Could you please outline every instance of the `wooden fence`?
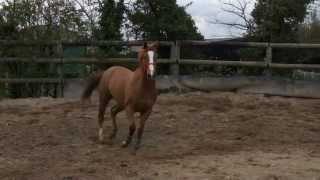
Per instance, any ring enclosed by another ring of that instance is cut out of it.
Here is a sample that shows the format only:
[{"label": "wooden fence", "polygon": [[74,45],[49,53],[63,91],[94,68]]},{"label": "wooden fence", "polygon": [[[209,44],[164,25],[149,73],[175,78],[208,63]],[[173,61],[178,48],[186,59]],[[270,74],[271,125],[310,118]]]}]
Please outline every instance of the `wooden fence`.
[{"label": "wooden fence", "polygon": [[[320,64],[291,64],[273,63],[272,50],[275,48],[297,48],[320,49],[320,44],[303,44],[281,43],[269,43],[247,42],[229,42],[221,41],[223,42],[209,41],[178,41],[174,42],[160,41],[160,46],[168,46],[171,48],[170,53],[170,57],[167,59],[158,59],[157,63],[164,64],[170,64],[170,74],[174,76],[179,76],[179,65],[189,64],[192,65],[217,65],[241,67],[257,67],[264,68],[267,70],[275,68],[286,69],[320,69]],[[34,58],[12,57],[0,57],[0,64],[12,62],[37,63],[49,63],[58,65],[58,72],[59,78],[23,78],[19,79],[9,78],[0,78],[0,83],[58,83],[60,90],[59,96],[63,97],[63,86],[65,79],[63,69],[63,65],[68,64],[103,64],[126,63],[135,63],[137,62],[136,58],[99,58],[95,57],[91,58],[71,58],[63,56],[63,48],[67,46],[84,46],[88,47],[112,45],[133,46],[142,45],[143,41],[106,41],[84,42],[62,42],[58,41],[54,42],[34,42],[12,41],[0,41],[0,46],[40,46],[38,45],[52,46],[56,47],[58,55],[54,57],[48,58],[32,57]],[[266,54],[263,61],[241,61],[211,60],[189,59],[181,59],[180,56],[181,45],[202,46],[208,45],[210,44],[214,44],[218,45],[244,47],[265,48]]]}]

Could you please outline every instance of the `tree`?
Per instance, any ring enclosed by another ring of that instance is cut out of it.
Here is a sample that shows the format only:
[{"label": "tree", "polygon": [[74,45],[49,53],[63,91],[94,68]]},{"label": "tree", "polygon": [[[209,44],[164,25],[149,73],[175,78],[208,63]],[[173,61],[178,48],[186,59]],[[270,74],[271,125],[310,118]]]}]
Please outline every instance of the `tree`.
[{"label": "tree", "polygon": [[252,17],[250,14],[250,7],[253,2],[253,0],[221,0],[220,2],[223,4],[222,8],[221,8],[223,12],[231,15],[235,17],[235,20],[223,21],[222,21],[217,18],[216,17],[214,21],[211,21],[211,23],[216,24],[224,25],[238,30],[245,31],[246,35],[247,36],[251,36],[254,30],[254,22]]},{"label": "tree", "polygon": [[315,0],[257,0],[251,13],[249,13],[251,6],[252,0],[221,0],[224,6],[222,9],[223,12],[228,13],[236,17],[238,17],[236,21],[224,21],[216,20],[212,23],[222,24],[234,28],[246,31],[246,35],[245,36],[256,41],[275,42],[294,42],[298,40],[297,35],[299,26],[304,20],[307,14],[307,6]]},{"label": "tree", "polygon": [[77,10],[83,13],[82,20],[86,23],[88,36],[89,35],[92,38],[94,38],[94,34],[98,28],[99,26],[99,19],[101,16],[101,9],[102,9],[104,4],[104,0],[73,0],[77,5],[78,9]]},{"label": "tree", "polygon": [[315,9],[311,15],[311,21],[312,22],[308,23],[309,22],[301,24],[299,28],[300,42],[309,43],[319,43],[320,41],[320,21],[317,15],[317,10]]},{"label": "tree", "polygon": [[203,39],[203,36],[199,33],[194,21],[190,15],[186,12],[185,7],[181,7],[177,5],[176,0],[136,0],[133,4],[128,14],[129,19],[131,24],[130,26],[130,30],[132,34],[135,39],[160,40],[178,40],[185,39],[196,40]]},{"label": "tree", "polygon": [[[16,0],[8,0],[0,5],[0,10],[1,14],[0,23],[0,38],[19,40],[25,40],[34,42],[38,41],[67,40],[77,39],[86,37],[86,29],[81,18],[82,14],[76,10],[74,3],[68,0],[24,0],[20,1]],[[3,67],[10,77],[51,77],[50,73],[54,66],[47,64],[37,64],[7,63],[5,67]],[[36,45],[38,46],[22,47],[18,47],[0,46],[0,55],[6,57],[24,57],[41,56],[41,57],[54,55],[56,48],[44,45]],[[32,95],[36,95],[39,91],[39,85],[31,84],[29,85],[11,85],[10,87],[11,97],[20,97]]]},{"label": "tree", "polygon": [[100,27],[96,33],[96,37],[98,37],[98,39],[109,40],[121,40],[122,38],[121,29],[123,20],[123,16],[125,9],[124,4],[124,0],[120,0],[117,4],[114,0],[105,0],[102,2],[102,6],[99,10],[101,13],[100,20],[99,18],[99,23]]},{"label": "tree", "polygon": [[82,17],[82,13],[76,10],[75,4],[71,1],[65,0],[26,0],[20,1],[12,0],[8,0],[0,6],[0,10],[2,17],[0,21],[0,36],[6,36],[6,38],[15,39],[38,40],[53,40],[62,39],[79,38],[79,36],[86,36],[86,28],[84,27],[84,23],[81,18]]},{"label": "tree", "polygon": [[[312,13],[311,12],[310,20],[306,21],[306,22],[301,24],[299,28],[299,42],[304,43],[320,43],[320,21],[318,16],[317,15],[317,9],[314,9]],[[319,62],[320,56],[317,49],[303,49],[305,50],[300,50],[301,54],[299,58],[301,63],[309,63],[316,64]]]},{"label": "tree", "polygon": [[275,42],[293,42],[297,41],[297,34],[299,25],[304,19],[307,13],[307,6],[314,0],[258,0],[252,13],[253,18],[256,26],[254,34],[255,38],[260,41]]}]

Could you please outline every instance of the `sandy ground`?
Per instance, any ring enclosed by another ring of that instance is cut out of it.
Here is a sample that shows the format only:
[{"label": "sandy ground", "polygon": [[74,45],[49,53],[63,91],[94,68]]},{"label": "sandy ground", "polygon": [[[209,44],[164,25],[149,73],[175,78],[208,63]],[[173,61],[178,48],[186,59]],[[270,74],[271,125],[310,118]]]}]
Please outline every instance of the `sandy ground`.
[{"label": "sandy ground", "polygon": [[[141,180],[166,179],[178,179],[243,180],[320,180],[320,100],[268,97],[256,95],[242,95],[230,93],[200,93],[196,92],[185,94],[166,94],[160,95],[151,117],[147,122],[142,147],[136,155],[132,155],[132,146],[124,149],[119,146],[126,136],[128,131],[128,122],[123,112],[118,115],[119,131],[117,138],[113,144],[97,144],[97,103],[94,99],[91,105],[81,106],[77,100],[41,98],[35,99],[5,100],[0,101],[0,179],[10,180],[26,179],[39,180],[47,179],[70,180],[113,179],[137,179]],[[111,130],[110,114],[107,110],[105,128],[107,134]]]}]

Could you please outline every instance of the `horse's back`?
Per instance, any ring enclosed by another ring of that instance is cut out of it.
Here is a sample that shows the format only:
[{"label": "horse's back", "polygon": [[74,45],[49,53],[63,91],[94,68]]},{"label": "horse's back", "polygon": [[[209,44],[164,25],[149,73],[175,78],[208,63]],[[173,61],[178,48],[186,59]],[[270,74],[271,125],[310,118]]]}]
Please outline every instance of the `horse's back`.
[{"label": "horse's back", "polygon": [[126,76],[131,75],[132,71],[129,69],[125,67],[119,66],[113,66],[109,68],[104,72],[104,74],[108,74],[113,76],[114,77],[119,77],[119,75]]},{"label": "horse's back", "polygon": [[100,86],[101,86],[102,90],[103,91],[107,90],[110,95],[117,101],[119,105],[123,105],[124,104],[125,96],[125,90],[127,85],[132,77],[133,73],[130,69],[120,66],[113,66],[108,69],[104,72],[102,82]]}]

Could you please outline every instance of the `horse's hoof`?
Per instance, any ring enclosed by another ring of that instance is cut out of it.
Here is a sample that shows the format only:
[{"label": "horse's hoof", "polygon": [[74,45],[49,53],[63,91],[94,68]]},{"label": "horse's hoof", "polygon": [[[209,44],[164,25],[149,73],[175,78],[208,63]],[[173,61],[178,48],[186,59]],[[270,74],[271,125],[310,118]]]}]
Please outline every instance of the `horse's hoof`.
[{"label": "horse's hoof", "polygon": [[123,141],[121,145],[121,147],[126,148],[124,147],[128,147],[129,143],[127,141]]}]

